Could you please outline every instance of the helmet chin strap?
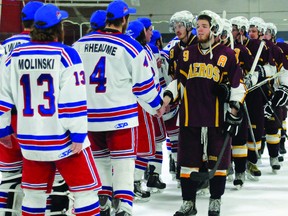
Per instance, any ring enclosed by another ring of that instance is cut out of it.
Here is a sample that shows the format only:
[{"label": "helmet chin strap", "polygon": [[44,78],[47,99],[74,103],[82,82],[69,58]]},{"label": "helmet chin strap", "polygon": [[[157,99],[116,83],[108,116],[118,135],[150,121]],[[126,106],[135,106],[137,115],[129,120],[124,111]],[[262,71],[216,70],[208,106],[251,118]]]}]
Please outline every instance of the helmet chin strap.
[{"label": "helmet chin strap", "polygon": [[214,37],[213,33],[211,32],[213,31],[210,31],[209,42],[210,58],[211,60],[213,58],[212,47],[212,43],[211,40],[212,42],[212,37]]}]

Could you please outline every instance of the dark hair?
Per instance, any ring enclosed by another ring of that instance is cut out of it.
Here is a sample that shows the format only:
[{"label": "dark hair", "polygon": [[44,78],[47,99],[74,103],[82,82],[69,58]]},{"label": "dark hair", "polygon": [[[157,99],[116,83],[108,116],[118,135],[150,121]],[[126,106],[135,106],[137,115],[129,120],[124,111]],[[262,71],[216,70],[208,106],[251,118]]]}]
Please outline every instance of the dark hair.
[{"label": "dark hair", "polygon": [[211,22],[212,18],[207,15],[201,15],[196,19],[199,20],[207,20],[208,21],[210,26],[211,26]]},{"label": "dark hair", "polygon": [[134,38],[143,46],[145,46],[147,44],[146,37],[144,30],[142,30],[140,34],[137,38]]},{"label": "dark hair", "polygon": [[[115,19],[116,20],[110,20],[108,19],[114,16],[112,15],[111,17],[111,13],[108,12],[107,15],[106,23],[108,26],[113,24],[114,25],[118,27],[121,26],[121,25],[123,21],[123,17]],[[129,16],[129,14],[125,16],[125,19],[128,20]]]},{"label": "dark hair", "polygon": [[32,28],[33,26],[34,21],[32,20],[25,20],[27,21],[22,21],[24,28]]},{"label": "dark hair", "polygon": [[[59,22],[58,24],[46,29],[39,29],[34,26],[34,27],[30,33],[31,37],[31,40],[38,41],[46,42],[55,41],[55,40],[57,37],[59,42],[63,42],[64,38],[64,34],[62,24],[62,22]],[[37,23],[38,25],[40,24],[41,26],[41,23]]]}]

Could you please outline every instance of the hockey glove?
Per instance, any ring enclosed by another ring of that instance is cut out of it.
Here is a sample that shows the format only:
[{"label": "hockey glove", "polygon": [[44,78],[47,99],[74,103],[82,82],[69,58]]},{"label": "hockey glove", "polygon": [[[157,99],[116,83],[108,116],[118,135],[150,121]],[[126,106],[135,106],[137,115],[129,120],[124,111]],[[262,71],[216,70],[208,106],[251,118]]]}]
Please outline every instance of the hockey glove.
[{"label": "hockey glove", "polygon": [[258,78],[259,74],[257,73],[252,74],[254,75],[249,74],[244,77],[244,82],[246,86],[248,89],[255,85],[258,81]]},{"label": "hockey glove", "polygon": [[288,87],[284,85],[281,85],[275,92],[273,97],[271,101],[273,107],[284,106],[287,104],[288,98]]},{"label": "hockey glove", "polygon": [[266,73],[264,67],[260,65],[257,65],[255,69],[255,71],[257,71],[259,75],[258,76],[258,80],[259,82],[265,79],[266,77]]},{"label": "hockey glove", "polygon": [[239,111],[236,117],[232,113],[228,112],[226,114],[226,119],[224,125],[224,133],[228,132],[231,136],[236,136],[238,133],[239,126],[241,125],[242,119],[242,115],[240,111]]},{"label": "hockey glove", "polygon": [[270,119],[272,116],[274,112],[272,107],[272,103],[270,101],[264,105],[264,117],[268,119]]},{"label": "hockey glove", "polygon": [[225,83],[222,83],[218,84],[215,90],[216,96],[218,96],[219,100],[223,102],[228,102],[230,98],[230,85],[229,85]]}]

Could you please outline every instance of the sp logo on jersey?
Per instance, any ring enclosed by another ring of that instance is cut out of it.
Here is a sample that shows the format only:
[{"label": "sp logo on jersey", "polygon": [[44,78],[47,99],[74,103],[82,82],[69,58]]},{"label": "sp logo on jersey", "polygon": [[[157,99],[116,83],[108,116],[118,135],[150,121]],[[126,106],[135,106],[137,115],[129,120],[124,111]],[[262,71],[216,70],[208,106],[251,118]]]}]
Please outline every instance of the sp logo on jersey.
[{"label": "sp logo on jersey", "polygon": [[72,150],[70,149],[67,150],[61,153],[58,157],[60,158],[67,157],[71,152],[72,154]]},{"label": "sp logo on jersey", "polygon": [[128,123],[126,122],[122,123],[120,123],[114,126],[116,129],[124,128],[124,127],[128,126]]}]

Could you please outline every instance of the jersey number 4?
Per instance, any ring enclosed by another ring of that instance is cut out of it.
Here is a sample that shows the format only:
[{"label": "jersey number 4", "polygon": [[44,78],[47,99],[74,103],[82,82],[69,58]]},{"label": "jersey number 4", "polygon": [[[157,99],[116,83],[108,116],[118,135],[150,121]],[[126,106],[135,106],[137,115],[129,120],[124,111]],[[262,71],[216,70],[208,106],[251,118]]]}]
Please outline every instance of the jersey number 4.
[{"label": "jersey number 4", "polygon": [[97,63],[91,75],[90,76],[90,81],[89,79],[90,84],[95,84],[97,85],[95,91],[97,93],[105,93],[106,91],[106,87],[105,85],[107,81],[107,77],[106,79],[105,74],[106,59],[105,57],[101,57]]}]

